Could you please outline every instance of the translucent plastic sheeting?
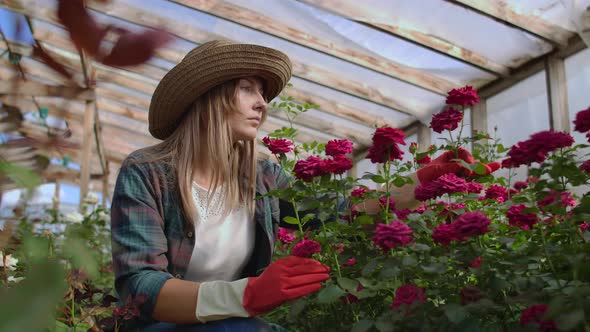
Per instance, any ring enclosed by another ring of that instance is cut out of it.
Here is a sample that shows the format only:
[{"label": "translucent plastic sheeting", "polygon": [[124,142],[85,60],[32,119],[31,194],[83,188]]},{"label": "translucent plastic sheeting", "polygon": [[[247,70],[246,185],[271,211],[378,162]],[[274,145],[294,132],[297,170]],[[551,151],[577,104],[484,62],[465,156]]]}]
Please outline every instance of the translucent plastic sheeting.
[{"label": "translucent plastic sheeting", "polygon": [[[248,43],[254,43],[279,49],[286,53],[295,61],[308,64],[336,74],[346,80],[362,82],[379,91],[387,89],[387,90],[399,92],[401,102],[407,109],[418,110],[418,116],[427,116],[430,111],[438,106],[444,97],[390,77],[334,57],[262,32],[179,5],[164,1],[158,1],[142,2],[140,7],[137,1],[125,0],[113,1],[113,7],[118,2],[129,4],[158,16],[164,17],[172,21],[178,21],[201,30],[204,30],[222,37]],[[120,20],[107,19],[112,22],[117,22]],[[273,15],[267,11],[267,15]]]},{"label": "translucent plastic sheeting", "polygon": [[567,86],[569,110],[571,133],[577,143],[584,143],[588,144],[588,139],[585,134],[573,131],[574,127],[573,121],[575,120],[575,116],[579,111],[587,109],[590,107],[590,97],[587,92],[590,91],[590,49],[585,49],[571,56],[565,60],[565,65],[567,82]]},{"label": "translucent plastic sheeting", "polygon": [[16,41],[28,45],[32,45],[34,41],[29,28],[26,22],[24,15],[16,13],[6,9],[0,8],[0,29],[6,38],[11,41]]},{"label": "translucent plastic sheeting", "polygon": [[524,1],[513,1],[511,3],[518,11],[524,14],[532,15],[571,31],[577,31],[581,25],[582,15],[583,11],[590,6],[590,0],[546,0]]},{"label": "translucent plastic sheeting", "polygon": [[541,71],[508,89],[492,97],[487,100],[488,130],[490,135],[494,135],[494,128],[497,128],[497,137],[501,138],[501,142],[504,146],[509,147],[518,142],[528,139],[531,134],[544,130],[548,130],[550,127],[545,71]]}]

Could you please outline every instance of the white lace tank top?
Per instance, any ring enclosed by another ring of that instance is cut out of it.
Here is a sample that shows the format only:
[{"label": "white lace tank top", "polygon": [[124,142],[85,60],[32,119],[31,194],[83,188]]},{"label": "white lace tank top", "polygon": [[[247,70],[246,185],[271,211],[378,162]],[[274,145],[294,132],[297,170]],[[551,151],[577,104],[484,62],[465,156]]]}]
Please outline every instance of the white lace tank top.
[{"label": "white lace tank top", "polygon": [[253,218],[246,206],[241,206],[224,217],[222,214],[225,204],[221,199],[225,186],[218,187],[208,206],[208,191],[194,182],[192,191],[195,203],[199,216],[195,223],[195,244],[185,279],[198,282],[217,280],[231,281],[238,279],[243,269],[247,263],[252,253],[254,245],[255,225]]}]

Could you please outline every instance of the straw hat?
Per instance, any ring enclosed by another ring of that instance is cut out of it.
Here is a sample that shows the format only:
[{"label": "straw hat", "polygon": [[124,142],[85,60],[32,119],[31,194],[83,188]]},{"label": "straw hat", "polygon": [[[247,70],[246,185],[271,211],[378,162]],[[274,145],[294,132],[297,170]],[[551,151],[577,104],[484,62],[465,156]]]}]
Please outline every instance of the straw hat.
[{"label": "straw hat", "polygon": [[159,83],[152,97],[149,110],[149,131],[155,138],[164,139],[171,135],[176,128],[179,121],[192,103],[201,95],[210,89],[229,80],[256,75],[265,81],[265,98],[269,101],[276,97],[282,90],[290,79],[292,68],[289,58],[283,53],[274,49],[252,44],[240,44],[223,40],[215,40],[200,45],[189,52],[182,61],[169,71]]}]

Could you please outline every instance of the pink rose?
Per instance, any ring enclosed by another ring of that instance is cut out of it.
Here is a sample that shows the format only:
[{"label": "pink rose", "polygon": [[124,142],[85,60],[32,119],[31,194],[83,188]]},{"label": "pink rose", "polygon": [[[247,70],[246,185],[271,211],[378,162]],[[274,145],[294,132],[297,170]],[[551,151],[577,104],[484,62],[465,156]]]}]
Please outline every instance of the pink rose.
[{"label": "pink rose", "polygon": [[298,242],[293,249],[291,253],[292,256],[306,257],[310,257],[311,256],[315,253],[317,253],[321,252],[321,247],[319,243],[313,240],[312,240],[305,239]]},{"label": "pink rose", "polygon": [[333,156],[338,156],[348,154],[352,152],[353,150],[353,143],[345,139],[339,139],[335,140],[331,140],[327,142],[325,149],[326,155]]},{"label": "pink rose", "polygon": [[352,197],[356,197],[361,198],[365,196],[365,194],[369,192],[369,190],[365,187],[358,187],[351,191],[351,195]]},{"label": "pink rose", "polygon": [[480,193],[483,188],[483,185],[477,182],[468,182],[467,185],[467,192],[470,193]]},{"label": "pink rose", "polygon": [[475,268],[479,267],[481,265],[482,261],[482,257],[480,256],[478,256],[470,265],[470,267]]},{"label": "pink rose", "polygon": [[470,86],[466,86],[459,89],[452,89],[448,94],[446,100],[446,104],[458,105],[465,106],[471,106],[476,105],[479,101],[479,96],[476,90],[475,90]]},{"label": "pink rose", "polygon": [[277,237],[282,243],[292,243],[296,238],[292,231],[285,228],[280,227],[278,232]]},{"label": "pink rose", "polygon": [[[386,208],[388,202],[388,198],[386,197],[380,197],[379,200],[379,202],[382,208],[385,209],[385,206]],[[392,212],[393,211],[395,210],[395,203],[393,199],[394,198],[389,197],[389,204],[388,211]]]},{"label": "pink rose", "polygon": [[348,267],[354,265],[356,263],[356,259],[353,257],[349,258],[343,265],[343,266]]}]

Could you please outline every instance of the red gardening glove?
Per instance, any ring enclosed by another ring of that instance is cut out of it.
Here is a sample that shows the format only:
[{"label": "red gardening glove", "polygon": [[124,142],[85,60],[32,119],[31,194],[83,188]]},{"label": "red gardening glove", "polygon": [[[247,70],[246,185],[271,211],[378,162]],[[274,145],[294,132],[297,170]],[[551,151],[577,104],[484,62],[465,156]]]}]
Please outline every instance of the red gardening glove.
[{"label": "red gardening glove", "polygon": [[284,258],[281,258],[270,264],[267,268],[260,276],[248,278],[243,298],[243,308],[252,316],[256,316],[270,311],[285,302],[299,298],[318,291],[321,287],[321,282],[330,278],[329,273],[329,267],[323,265],[318,261],[314,259],[292,256]]},{"label": "red gardening glove", "polygon": [[[459,176],[474,176],[475,173],[462,165],[457,161],[452,160],[461,159],[469,164],[473,164],[477,162],[468,150],[459,147],[458,154],[453,151],[447,151],[417,171],[417,175],[420,183],[430,182],[445,174],[453,173]],[[486,171],[484,175],[488,175],[500,168],[501,164],[498,162],[493,162],[484,165]]]}]

